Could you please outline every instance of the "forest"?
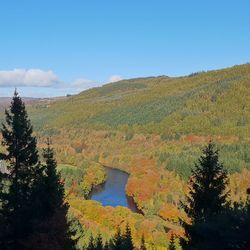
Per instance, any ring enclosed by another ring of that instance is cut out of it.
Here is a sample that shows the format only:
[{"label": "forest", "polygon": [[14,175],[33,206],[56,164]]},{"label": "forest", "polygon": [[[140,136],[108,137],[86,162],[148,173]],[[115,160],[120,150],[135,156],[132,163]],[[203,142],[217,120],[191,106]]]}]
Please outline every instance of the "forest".
[{"label": "forest", "polygon": [[[3,123],[1,134],[0,160],[6,162],[8,171],[0,174],[0,211],[1,229],[0,237],[1,249],[142,249],[249,249],[250,223],[249,191],[250,183],[250,63],[220,70],[194,73],[187,76],[173,78],[165,76],[125,80],[85,91],[79,94],[56,100],[34,101],[25,105],[19,95],[15,93],[10,107],[1,107],[0,119]],[[103,166],[108,166],[123,170],[129,174],[126,190],[127,195],[133,199],[141,213],[135,213],[124,207],[103,206],[98,202],[89,199],[89,195],[93,187],[106,182],[106,176]]]}]

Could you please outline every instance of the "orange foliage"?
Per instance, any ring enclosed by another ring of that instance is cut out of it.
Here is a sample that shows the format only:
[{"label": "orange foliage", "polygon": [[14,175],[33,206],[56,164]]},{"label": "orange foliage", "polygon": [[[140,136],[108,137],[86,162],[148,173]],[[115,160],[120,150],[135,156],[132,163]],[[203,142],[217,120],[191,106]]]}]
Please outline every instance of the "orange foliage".
[{"label": "orange foliage", "polygon": [[180,211],[180,209],[174,205],[169,203],[165,203],[161,209],[160,208],[159,214],[163,219],[173,221],[178,221],[180,219],[184,221],[189,221],[189,220],[187,216],[184,211]]},{"label": "orange foliage", "polygon": [[141,159],[137,160],[132,163],[131,172],[131,176],[128,181],[126,190],[128,195],[133,197],[137,203],[140,210],[141,209],[142,209],[144,204],[151,199],[157,191],[159,187],[159,180],[161,176],[156,170],[155,172],[156,165],[155,160],[150,160]]}]

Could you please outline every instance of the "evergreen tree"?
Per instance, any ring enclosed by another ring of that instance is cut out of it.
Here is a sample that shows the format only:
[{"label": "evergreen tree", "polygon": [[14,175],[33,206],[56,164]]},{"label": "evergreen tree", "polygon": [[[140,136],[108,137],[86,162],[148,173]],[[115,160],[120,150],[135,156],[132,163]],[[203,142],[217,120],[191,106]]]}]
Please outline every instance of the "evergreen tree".
[{"label": "evergreen tree", "polygon": [[226,205],[226,200],[228,196],[228,193],[225,193],[225,189],[228,182],[227,174],[223,166],[218,159],[218,150],[216,150],[214,144],[210,143],[203,149],[203,154],[195,165],[190,182],[190,193],[187,199],[187,205],[184,206],[187,213],[192,219],[193,222],[202,222],[206,221],[209,217],[214,216],[222,212]]},{"label": "evergreen tree", "polygon": [[110,248],[109,249],[109,244],[110,243],[106,242],[103,249],[105,250],[109,250]]},{"label": "evergreen tree", "polygon": [[98,250],[103,250],[103,248],[102,237],[100,233],[99,233],[96,240],[96,245],[95,249]]},{"label": "evergreen tree", "polygon": [[45,165],[41,164],[38,159],[38,155],[36,138],[32,136],[32,127],[23,102],[16,91],[15,91],[9,111],[5,110],[6,118],[6,122],[1,130],[3,139],[1,144],[5,147],[6,151],[0,154],[0,160],[3,160],[7,166],[7,171],[0,173],[0,220],[1,224],[0,241],[0,249],[37,249],[45,249],[49,250],[66,249],[74,249],[75,245],[75,241],[71,239],[73,233],[69,229],[69,224],[67,220],[68,204],[64,202],[64,188],[56,171],[56,162],[54,159],[53,151],[48,144],[48,148],[44,150]]},{"label": "evergreen tree", "polygon": [[113,240],[113,249],[116,250],[123,250],[122,245],[123,247],[123,238],[122,236],[120,227],[119,226]]},{"label": "evergreen tree", "polygon": [[[182,239],[181,243],[184,249],[206,249],[221,249],[219,248],[215,248],[216,242],[211,241],[211,237],[215,239],[218,235],[216,223],[218,216],[223,215],[225,212],[227,207],[227,200],[228,194],[225,190],[228,180],[227,174],[223,167],[223,165],[219,163],[218,156],[218,150],[216,150],[214,145],[210,142],[203,150],[203,154],[196,165],[191,178],[190,185],[190,192],[187,198],[187,203],[184,207],[187,213],[192,220],[192,224],[191,225],[183,223],[188,241]],[[205,242],[209,242],[206,247]]]},{"label": "evergreen tree", "polygon": [[77,240],[72,240],[76,233],[70,229],[71,224],[68,221],[67,217],[69,206],[64,200],[64,187],[59,174],[56,169],[57,165],[56,161],[54,158],[54,152],[50,145],[50,141],[48,138],[47,144],[47,148],[43,149],[43,156],[45,161],[44,170],[44,176],[36,180],[33,197],[34,205],[35,209],[39,211],[33,222],[33,229],[34,233],[29,237],[25,243],[28,249],[44,249],[48,250],[63,249],[67,250],[71,249],[75,249],[75,247]]},{"label": "evergreen tree", "polygon": [[145,239],[144,240],[144,235],[142,235],[140,247],[140,250],[146,250]]},{"label": "evergreen tree", "polygon": [[134,248],[132,240],[131,230],[128,224],[126,226],[126,230],[124,235],[123,238],[123,249],[126,250],[124,249],[129,250],[133,250]]},{"label": "evergreen tree", "polygon": [[94,237],[93,239],[92,233],[89,240],[89,243],[87,249],[88,250],[95,250]]},{"label": "evergreen tree", "polygon": [[175,241],[175,238],[173,232],[171,235],[170,242],[168,248],[168,250],[176,250],[174,239]]},{"label": "evergreen tree", "polygon": [[3,160],[7,166],[8,171],[1,175],[1,185],[3,185],[0,191],[0,201],[1,205],[0,212],[3,225],[0,242],[2,248],[21,249],[20,241],[24,238],[31,232],[31,222],[33,213],[31,196],[33,191],[35,179],[42,173],[41,166],[38,160],[38,155],[36,138],[32,136],[33,129],[27,114],[24,103],[18,95],[17,91],[15,91],[11,104],[10,109],[5,111],[5,116],[6,122],[2,126],[1,132],[2,134],[2,144],[5,148],[6,152],[0,154],[0,160]]},{"label": "evergreen tree", "polygon": [[64,206],[64,186],[61,180],[60,174],[56,171],[57,164],[56,160],[54,158],[54,152],[50,145],[50,141],[48,138],[47,144],[47,148],[43,149],[43,157],[45,161],[45,170],[44,185],[46,197],[46,199],[44,202],[45,207],[44,208],[44,212],[48,215],[52,215],[55,211],[55,209],[60,208]]},{"label": "evergreen tree", "polygon": [[237,205],[233,207],[227,208],[222,214],[214,216],[207,221],[200,223],[192,224],[189,229],[189,242],[183,242],[183,248],[190,250],[233,250],[237,249],[242,250],[246,250],[250,249],[250,218],[247,212],[246,207]]}]

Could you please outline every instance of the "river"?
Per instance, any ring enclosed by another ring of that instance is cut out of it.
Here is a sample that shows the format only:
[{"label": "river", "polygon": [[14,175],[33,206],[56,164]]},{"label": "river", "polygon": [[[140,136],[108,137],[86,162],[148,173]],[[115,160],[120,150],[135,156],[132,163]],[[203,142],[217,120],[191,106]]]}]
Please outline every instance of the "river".
[{"label": "river", "polygon": [[105,183],[94,187],[90,195],[90,199],[95,200],[102,203],[103,206],[114,206],[112,207],[121,206],[128,207],[131,211],[135,212],[139,212],[132,198],[127,196],[126,193],[126,186],[128,179],[129,175],[125,172],[120,170],[107,167],[105,167],[106,172],[107,174],[107,178]]}]

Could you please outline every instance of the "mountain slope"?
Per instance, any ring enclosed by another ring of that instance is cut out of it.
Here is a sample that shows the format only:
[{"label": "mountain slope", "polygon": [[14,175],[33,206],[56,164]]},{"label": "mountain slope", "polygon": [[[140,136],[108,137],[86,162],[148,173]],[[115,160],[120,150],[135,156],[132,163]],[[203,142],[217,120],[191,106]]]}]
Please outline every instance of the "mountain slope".
[{"label": "mountain slope", "polygon": [[37,128],[41,129],[56,128],[89,128],[109,130],[112,129],[125,130],[129,129],[134,131],[143,133],[174,134],[178,133],[183,134],[210,134],[233,135],[245,136],[249,135],[250,123],[250,64],[246,64],[225,69],[199,73],[188,76],[172,78],[163,76],[126,80],[85,91],[75,96],[69,97],[65,100],[52,103],[51,105],[42,107],[38,105],[31,110],[32,118]]}]

